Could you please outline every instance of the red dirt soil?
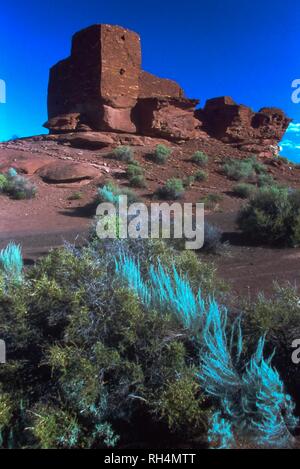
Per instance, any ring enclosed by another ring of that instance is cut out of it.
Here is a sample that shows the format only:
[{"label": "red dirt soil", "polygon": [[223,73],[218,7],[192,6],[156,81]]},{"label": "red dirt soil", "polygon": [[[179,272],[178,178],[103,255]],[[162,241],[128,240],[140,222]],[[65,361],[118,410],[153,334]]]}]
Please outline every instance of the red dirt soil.
[{"label": "red dirt soil", "polygon": [[[62,245],[65,240],[81,244],[85,240],[96,210],[95,198],[97,187],[110,179],[121,185],[129,185],[125,175],[126,164],[112,158],[110,149],[95,150],[79,149],[59,144],[46,136],[30,138],[0,144],[0,173],[5,164],[16,165],[20,159],[25,157],[32,160],[42,158],[52,161],[85,163],[99,169],[99,176],[92,180],[83,179],[70,183],[50,184],[43,181],[36,173],[26,176],[36,185],[38,190],[36,198],[31,200],[13,200],[0,193],[0,247],[5,246],[9,240],[21,243],[27,263],[31,262],[51,248]],[[149,157],[154,145],[135,147],[135,158],[144,168],[147,188],[136,190],[146,202],[150,202],[156,189],[171,177],[185,177],[193,174],[199,169],[190,159],[195,150],[203,150],[209,157],[209,164],[205,169],[209,176],[207,182],[195,182],[186,192],[182,202],[198,202],[200,198],[210,193],[220,194],[223,198],[214,212],[206,212],[206,219],[222,229],[224,238],[231,244],[224,255],[209,256],[200,254],[202,258],[213,260],[220,275],[231,285],[234,292],[238,294],[254,294],[262,290],[269,295],[274,281],[298,283],[300,276],[299,262],[300,256],[300,249],[275,249],[267,247],[246,245],[235,225],[236,212],[244,201],[234,196],[231,192],[234,183],[223,175],[221,169],[225,158],[230,157],[240,158],[249,157],[249,154],[240,152],[235,148],[210,139],[202,142],[198,140],[179,145],[173,145],[173,152],[165,166],[157,165]],[[269,159],[261,161],[267,164],[269,173],[279,182],[295,188],[300,187],[300,168]],[[80,192],[81,196],[80,200],[69,200],[75,192]]]}]

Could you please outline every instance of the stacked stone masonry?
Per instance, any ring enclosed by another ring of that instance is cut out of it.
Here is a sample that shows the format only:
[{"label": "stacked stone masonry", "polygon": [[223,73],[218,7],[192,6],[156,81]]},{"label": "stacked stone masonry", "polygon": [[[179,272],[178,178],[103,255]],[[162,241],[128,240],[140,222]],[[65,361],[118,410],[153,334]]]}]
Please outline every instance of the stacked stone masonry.
[{"label": "stacked stone masonry", "polygon": [[92,26],[73,35],[71,56],[51,67],[48,91],[48,122],[44,125],[54,134],[92,131],[131,134],[161,138],[178,142],[183,140],[213,138],[238,147],[246,151],[273,155],[290,121],[280,109],[272,108],[264,108],[257,112],[252,111],[249,107],[237,104],[229,97],[221,97],[208,100],[203,109],[195,109],[200,101],[186,98],[183,89],[174,81],[157,77],[141,69],[141,45],[139,35],[122,27],[102,24]]}]

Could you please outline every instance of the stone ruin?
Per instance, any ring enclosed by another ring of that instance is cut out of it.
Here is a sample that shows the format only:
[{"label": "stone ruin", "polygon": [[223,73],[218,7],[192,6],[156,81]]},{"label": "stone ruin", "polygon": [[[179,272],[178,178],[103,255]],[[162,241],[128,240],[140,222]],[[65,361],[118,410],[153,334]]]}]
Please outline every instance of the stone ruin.
[{"label": "stone ruin", "polygon": [[235,146],[245,151],[269,155],[276,153],[280,141],[290,121],[281,110],[274,108],[264,108],[254,113],[249,107],[238,105],[229,97],[214,98],[207,101],[203,109],[196,109],[199,100],[186,98],[183,89],[174,81],[157,77],[141,69],[141,47],[139,35],[122,27],[102,24],[92,26],[73,35],[71,56],[51,67],[48,92],[48,122],[44,125],[53,134],[95,132],[137,135],[160,138],[179,143],[191,139],[206,139],[213,138]]}]

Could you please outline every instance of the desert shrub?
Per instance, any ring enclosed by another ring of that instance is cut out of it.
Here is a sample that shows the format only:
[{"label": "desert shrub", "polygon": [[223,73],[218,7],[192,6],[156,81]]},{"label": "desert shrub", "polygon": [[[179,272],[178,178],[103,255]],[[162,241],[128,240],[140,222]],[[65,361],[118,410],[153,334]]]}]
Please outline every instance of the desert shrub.
[{"label": "desert shrub", "polygon": [[223,199],[223,196],[219,194],[213,193],[211,193],[206,196],[200,199],[200,203],[204,203],[205,209],[212,210],[214,210],[217,206]]},{"label": "desert shrub", "polygon": [[[141,269],[147,276],[151,261],[150,253],[159,252],[171,262],[170,250],[160,242],[147,243],[140,241],[125,242],[108,240],[104,242],[96,240],[80,251],[70,247],[53,252],[25,273],[25,281],[17,287],[8,283],[4,289],[0,281],[0,335],[8,344],[8,365],[0,368],[0,421],[3,447],[7,447],[13,435],[13,447],[58,448],[100,448],[139,441],[148,436],[145,427],[151,429],[153,440],[159,442],[161,430],[169,432],[169,439],[181,439],[184,431],[185,438],[205,436],[209,404],[198,384],[195,365],[191,364],[192,356],[198,357],[189,334],[170,311],[160,312],[145,303],[115,272],[115,260],[126,251],[139,255]],[[182,402],[186,390],[190,402]]]},{"label": "desert shrub", "polygon": [[4,192],[7,186],[8,181],[6,176],[4,174],[0,174],[0,192]]},{"label": "desert shrub", "polygon": [[128,166],[126,172],[126,174],[129,179],[134,176],[139,176],[144,174],[144,170],[143,169],[138,162],[132,161]]},{"label": "desert shrub", "polygon": [[182,180],[177,178],[170,178],[172,179],[168,179],[164,185],[158,189],[156,193],[160,198],[165,199],[178,199],[182,197],[184,195],[185,191],[184,185]]},{"label": "desert shrub", "polygon": [[[290,432],[295,430],[298,420],[294,415],[294,405],[291,397],[287,394],[278,373],[271,365],[272,356],[266,359],[264,355],[265,337],[260,337],[252,354],[248,358],[246,363],[243,354],[243,335],[240,318],[235,319],[229,326],[227,310],[218,304],[211,298],[208,303],[202,302],[201,291],[194,293],[188,279],[179,276],[177,271],[173,266],[173,275],[160,264],[157,269],[150,269],[150,281],[146,284],[137,261],[122,255],[117,262],[117,272],[138,295],[144,304],[155,305],[159,310],[170,311],[175,318],[200,341],[200,364],[198,378],[205,392],[215,400],[220,410],[215,414],[209,434],[210,442],[217,440],[218,447],[224,447],[224,431],[226,430],[226,447],[236,447],[236,438],[245,436],[256,445],[286,447],[293,444],[293,438]],[[219,415],[223,415],[222,424],[223,428],[222,433],[218,432],[220,420]]]},{"label": "desert shrub", "polygon": [[159,164],[165,164],[167,161],[172,152],[172,150],[164,145],[162,144],[158,144],[155,149],[153,157],[154,161]]},{"label": "desert shrub", "polygon": [[271,186],[276,184],[272,175],[270,174],[259,174],[257,178],[257,183],[259,187],[267,186]]},{"label": "desert shrub", "polygon": [[188,176],[187,175],[184,179],[183,177],[183,186],[186,188],[188,188],[192,186],[192,185],[195,181],[195,177],[192,175]]},{"label": "desert shrub", "polygon": [[248,160],[239,160],[231,159],[226,162],[223,166],[223,171],[226,176],[231,179],[236,180],[248,180],[255,177],[255,172],[251,161],[247,159]]},{"label": "desert shrub", "polygon": [[264,174],[266,171],[266,167],[261,163],[254,157],[249,158],[240,160],[236,159],[230,159],[224,163],[223,167],[223,171],[226,176],[231,179],[238,181],[244,180],[245,181],[255,181],[257,175]]},{"label": "desert shrub", "polygon": [[200,170],[196,172],[194,176],[196,181],[203,182],[207,180],[208,178],[208,173],[206,171]]},{"label": "desert shrub", "polygon": [[194,429],[193,431],[196,437],[195,429],[203,428],[207,423],[207,414],[203,410],[207,402],[207,401],[203,394],[199,393],[199,386],[192,373],[186,376],[179,376],[177,380],[167,383],[165,390],[161,395],[156,410],[161,419],[165,421],[172,432],[182,428],[187,434],[191,434],[191,429]]},{"label": "desert shrub", "polygon": [[140,199],[138,195],[130,189],[122,186],[118,186],[111,182],[98,189],[98,198],[99,202],[109,202],[114,204],[118,202],[118,197],[122,195],[127,196],[128,204],[134,203],[139,201]]},{"label": "desert shrub", "polygon": [[291,191],[283,187],[269,186],[260,189],[249,202],[239,213],[237,220],[239,226],[252,240],[261,242],[297,245],[300,241],[300,199],[298,191]]},{"label": "desert shrub", "polygon": [[10,168],[6,175],[0,175],[2,180],[2,185],[0,179],[0,190],[8,194],[12,197],[16,199],[30,199],[35,197],[37,191],[35,185],[31,183],[28,179],[18,174],[14,168]]},{"label": "desert shrub", "polygon": [[141,175],[134,175],[130,177],[129,182],[132,187],[142,188],[146,187],[146,182],[144,177],[143,174],[139,174]]},{"label": "desert shrub", "polygon": [[204,229],[204,243],[203,250],[214,253],[221,253],[225,247],[225,245],[222,241],[222,231],[217,227],[207,222],[205,222]]},{"label": "desert shrub", "polygon": [[[0,407],[3,411],[3,422],[0,416],[2,447],[31,448],[96,448],[140,442],[151,433],[152,444],[161,443],[162,433],[167,445],[173,442],[196,437],[198,442],[206,439],[208,420],[210,424],[208,438],[215,446],[235,447],[235,437],[245,436],[256,444],[288,447],[292,441],[291,432],[297,423],[293,415],[293,402],[286,393],[280,377],[263,353],[264,340],[260,338],[248,355],[244,345],[241,321],[230,316],[222,305],[215,301],[212,289],[203,294],[200,273],[204,274],[203,265],[192,252],[179,254],[161,242],[137,240],[95,240],[80,250],[70,246],[53,252],[25,272],[24,282],[17,285],[0,281],[0,335],[8,345],[8,364],[0,369]],[[212,419],[210,410],[212,403],[216,410]]]},{"label": "desert shrub", "polygon": [[249,159],[256,174],[264,174],[267,172],[267,168],[266,168],[265,164],[262,163],[258,160],[257,159],[255,155],[253,157],[252,155]]},{"label": "desert shrub", "polygon": [[298,409],[300,409],[300,402],[298,390],[300,383],[300,376],[299,365],[293,363],[292,358],[293,349],[292,346],[293,341],[300,338],[300,308],[299,306],[300,296],[297,288],[293,285],[288,284],[283,286],[275,284],[273,293],[270,297],[260,294],[256,298],[245,300],[242,306],[244,311],[245,340],[247,348],[252,351],[259,336],[265,333],[268,350],[271,353],[275,350],[273,362],[276,367],[285,378],[285,383],[289,391],[293,396],[297,404]]},{"label": "desert shrub", "polygon": [[207,165],[208,161],[208,157],[204,152],[200,151],[196,151],[192,156],[191,161],[201,167],[203,167]]},{"label": "desert shrub", "polygon": [[82,193],[80,192],[74,192],[68,199],[68,200],[73,201],[80,200],[82,197]]},{"label": "desert shrub", "polygon": [[233,193],[239,197],[244,198],[248,198],[252,196],[255,192],[256,191],[256,187],[254,185],[246,183],[239,183],[235,185],[234,185],[232,189]]},{"label": "desert shrub", "polygon": [[130,162],[134,160],[134,154],[133,149],[129,146],[120,146],[113,150],[113,157],[121,161],[126,162]]}]

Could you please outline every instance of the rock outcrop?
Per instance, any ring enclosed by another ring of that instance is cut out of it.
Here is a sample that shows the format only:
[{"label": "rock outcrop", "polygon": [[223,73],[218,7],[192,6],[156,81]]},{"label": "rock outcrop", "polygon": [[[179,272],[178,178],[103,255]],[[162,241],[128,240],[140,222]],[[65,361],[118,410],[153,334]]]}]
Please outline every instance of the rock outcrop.
[{"label": "rock outcrop", "polygon": [[[280,141],[290,121],[281,110],[274,108],[264,108],[257,112],[252,111],[249,107],[237,104],[229,97],[214,98],[207,101],[204,108],[195,110],[200,101],[186,98],[182,88],[174,81],[157,77],[141,69],[141,47],[139,35],[122,27],[109,25],[94,25],[75,34],[72,40],[72,48],[70,57],[61,61],[50,70],[48,97],[48,122],[44,125],[53,134],[74,133],[74,142],[82,137],[75,137],[77,133],[91,133],[91,146],[96,145],[105,146],[117,141],[115,134],[121,134],[161,138],[175,142],[193,139],[206,139],[213,138],[246,151],[268,155],[276,153]],[[96,132],[105,134],[102,139],[92,136]],[[107,133],[113,134],[110,138]]]},{"label": "rock outcrop", "polygon": [[50,72],[48,95],[48,109],[49,119],[45,126],[53,133],[87,132],[88,131],[129,133],[178,140],[200,137],[202,132],[197,132],[201,124],[194,114],[198,101],[186,99],[182,88],[174,81],[160,78],[141,69],[141,49],[139,35],[118,26],[104,25],[95,25],[73,35],[71,56],[55,65]]},{"label": "rock outcrop", "polygon": [[239,149],[268,156],[272,156],[277,150],[278,143],[282,138],[291,120],[285,116],[284,112],[276,108],[262,108],[259,112],[255,112],[250,108],[246,106],[236,104],[232,98],[226,96],[208,100],[205,105],[204,109],[196,111],[196,115],[203,123],[203,128],[210,136],[223,142],[236,145]]}]

